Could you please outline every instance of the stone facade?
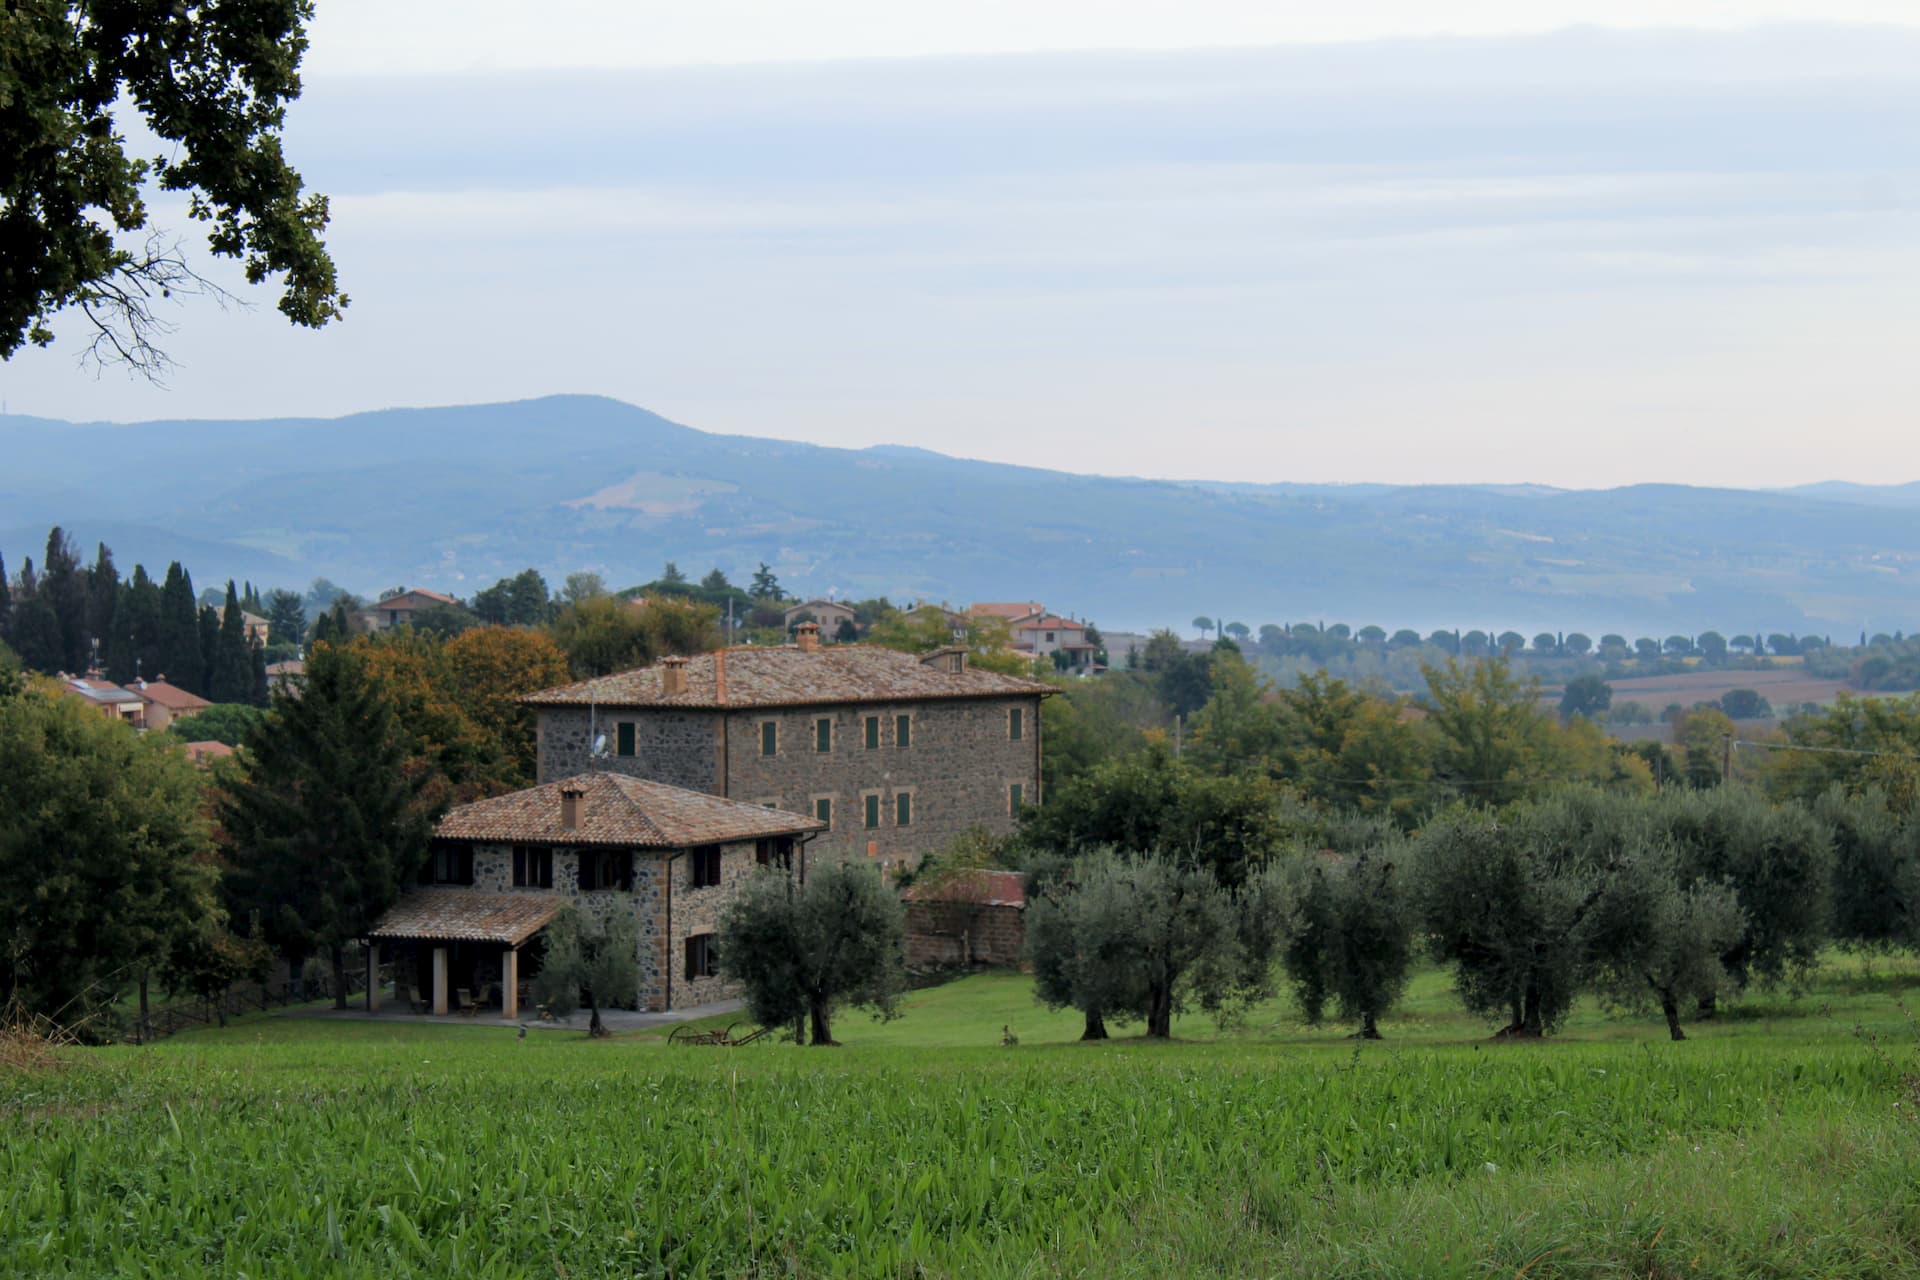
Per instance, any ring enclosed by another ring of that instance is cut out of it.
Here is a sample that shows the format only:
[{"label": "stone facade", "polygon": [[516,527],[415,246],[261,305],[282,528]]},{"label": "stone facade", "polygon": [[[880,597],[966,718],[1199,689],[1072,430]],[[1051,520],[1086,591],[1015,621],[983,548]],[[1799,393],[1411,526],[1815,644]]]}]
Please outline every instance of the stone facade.
[{"label": "stone facade", "polygon": [[516,887],[512,884],[512,846],[497,844],[476,844],[473,859],[473,889],[490,893],[552,895],[568,898],[585,919],[599,925],[620,913],[631,913],[637,925],[641,1007],[655,1012],[707,1003],[737,995],[737,988],[718,977],[687,978],[686,947],[689,937],[714,932],[724,906],[758,867],[755,841],[744,841],[721,845],[721,884],[695,888],[693,863],[686,850],[633,849],[633,889],[599,889],[582,892],[579,887],[579,850],[563,847],[552,848],[552,887]]},{"label": "stone facade", "polygon": [[1018,906],[963,902],[917,901],[906,904],[906,960],[913,967],[1016,966],[1021,963],[1024,944],[1024,911]]},{"label": "stone facade", "polygon": [[[974,827],[1005,835],[1014,831],[1013,788],[1018,787],[1022,804],[1040,802],[1040,697],[1010,696],[709,711],[654,708],[602,708],[596,714],[599,730],[608,735],[609,754],[598,767],[815,817],[822,799],[831,803],[831,829],[810,842],[808,857],[871,858],[887,866],[908,865]],[[583,772],[588,766],[588,712],[574,707],[543,707],[538,710],[540,779],[543,783]],[[621,721],[633,723],[633,755],[618,755]],[[818,721],[830,722],[830,750],[819,751]],[[763,755],[763,725],[774,725],[775,752]],[[898,744],[898,717],[909,717],[908,745]],[[877,825],[866,825],[869,796],[877,798]],[[868,747],[867,719],[877,718],[877,746]],[[908,796],[908,823],[899,823],[902,794]],[[1020,737],[1013,737],[1014,712],[1019,715]]]},{"label": "stone facade", "polygon": [[[719,745],[716,724],[719,717],[712,712],[607,708],[594,712],[578,708],[541,708],[537,720],[537,780],[543,783],[584,773],[589,766],[592,736],[595,731],[606,736],[608,753],[598,762],[598,768],[714,794],[725,794],[716,784]],[[622,724],[632,725],[632,755],[621,755]]]}]

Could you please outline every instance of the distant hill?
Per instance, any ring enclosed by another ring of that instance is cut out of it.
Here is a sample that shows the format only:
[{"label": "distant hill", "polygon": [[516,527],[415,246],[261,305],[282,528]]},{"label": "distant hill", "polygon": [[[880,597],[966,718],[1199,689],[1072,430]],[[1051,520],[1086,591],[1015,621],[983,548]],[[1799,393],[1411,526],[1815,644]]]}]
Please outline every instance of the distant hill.
[{"label": "distant hill", "polygon": [[232,575],[295,586],[318,574],[365,592],[402,582],[467,593],[531,564],[550,576],[592,568],[617,585],[651,579],[669,557],[691,574],[718,565],[740,580],[764,559],[793,592],[940,600],[1037,598],[1117,627],[1182,624],[1199,612],[1258,624],[1307,620],[1397,626],[1669,634],[1703,629],[1849,633],[1920,628],[1920,525],[1911,518],[1920,485],[1885,491],[1838,484],[1769,493],[1650,484],[1597,492],[1518,486],[1259,485],[1093,477],[959,459],[904,446],[851,450],[701,432],[612,399],[566,396],[506,404],[380,411],[339,418],[82,424],[0,416],[0,548],[11,567],[39,552],[49,523],[67,525],[86,547],[105,539],[125,566],[183,558],[201,581]]}]

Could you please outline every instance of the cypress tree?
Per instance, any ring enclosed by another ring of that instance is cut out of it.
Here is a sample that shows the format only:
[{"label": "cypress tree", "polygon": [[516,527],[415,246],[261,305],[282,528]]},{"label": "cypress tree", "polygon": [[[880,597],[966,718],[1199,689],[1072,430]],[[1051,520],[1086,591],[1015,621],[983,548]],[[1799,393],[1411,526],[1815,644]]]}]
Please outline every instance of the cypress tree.
[{"label": "cypress tree", "polygon": [[161,624],[163,598],[161,588],[148,575],[142,565],[137,564],[127,585],[127,596],[121,606],[128,615],[127,621],[132,639],[135,673],[139,676],[155,680],[165,669]]},{"label": "cypress tree", "polygon": [[119,588],[117,601],[111,616],[110,628],[105,646],[104,663],[106,678],[118,684],[126,684],[139,674],[133,625],[132,587],[124,585]]},{"label": "cypress tree", "polygon": [[58,525],[50,531],[42,567],[39,595],[51,608],[57,620],[61,637],[61,656],[59,665],[76,674],[84,674],[90,664],[91,650],[87,629],[88,593],[85,575],[70,537]]},{"label": "cypress tree", "polygon": [[157,671],[143,674],[164,675],[168,681],[185,690],[198,694],[202,693],[201,672],[202,664],[196,608],[191,578],[177,560],[169,565],[162,589],[157,634],[159,655]]},{"label": "cypress tree", "polygon": [[248,703],[253,701],[253,674],[242,609],[233,581],[229,580],[208,678],[211,691],[207,696],[215,703]]},{"label": "cypress tree", "polygon": [[218,658],[221,621],[219,613],[210,605],[200,606],[197,625],[197,651],[199,655],[196,690],[203,697],[214,700],[212,688],[213,676]]},{"label": "cypress tree", "polygon": [[96,561],[86,572],[87,596],[86,625],[89,648],[99,660],[104,661],[111,640],[113,618],[119,602],[120,579],[110,550],[103,542],[97,545]]},{"label": "cypress tree", "polygon": [[250,702],[255,706],[265,708],[270,704],[270,691],[264,647],[257,642],[250,645],[251,672],[252,686]]}]

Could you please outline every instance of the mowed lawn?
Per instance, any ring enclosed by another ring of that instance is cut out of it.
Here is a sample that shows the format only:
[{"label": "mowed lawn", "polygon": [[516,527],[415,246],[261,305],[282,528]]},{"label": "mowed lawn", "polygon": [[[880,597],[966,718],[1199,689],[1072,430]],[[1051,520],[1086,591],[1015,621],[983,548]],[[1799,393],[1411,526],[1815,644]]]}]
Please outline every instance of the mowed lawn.
[{"label": "mowed lawn", "polygon": [[1486,1026],[1457,1012],[1443,974],[1423,973],[1381,1044],[1303,1026],[1277,1001],[1224,1028],[1190,1016],[1167,1045],[1131,1038],[1080,1045],[1078,1015],[1039,1009],[1019,974],[988,974],[913,994],[896,1022],[842,1015],[839,1049],[671,1047],[658,1032],[595,1042],[570,1034],[267,1016],[145,1047],[76,1052],[64,1070],[0,1077],[0,1273],[27,1276],[723,1276],[742,1275],[1875,1276],[1920,1275],[1920,1042],[1901,1004],[1920,964],[1834,958],[1803,996],[1752,996],[1674,1045],[1656,1019],[1612,1017],[1586,1004],[1562,1034],[1540,1044],[1488,1044]]}]

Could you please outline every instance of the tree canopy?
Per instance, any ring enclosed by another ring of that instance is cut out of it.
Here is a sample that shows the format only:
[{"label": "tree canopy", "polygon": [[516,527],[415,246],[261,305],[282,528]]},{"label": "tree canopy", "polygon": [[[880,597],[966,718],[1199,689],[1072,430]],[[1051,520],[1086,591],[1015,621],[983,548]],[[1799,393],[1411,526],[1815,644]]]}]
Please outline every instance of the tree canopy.
[{"label": "tree canopy", "polygon": [[[317,328],[338,317],[348,304],[321,236],[330,218],[326,197],[308,192],[280,146],[286,106],[301,90],[298,68],[306,49],[311,0],[212,0],[164,7],[77,0],[73,3],[7,5],[0,13],[0,66],[7,69],[0,99],[0,197],[0,358],[54,341],[48,322],[55,312],[76,306],[93,326],[92,354],[156,376],[169,362],[156,343],[172,326],[157,306],[173,294],[212,290],[173,238],[150,227],[146,185],[187,196],[189,217],[207,224],[210,252],[240,261],[249,284],[281,279],[279,309],[292,323]],[[129,154],[125,111],[160,139],[159,157],[144,161]]]}]

